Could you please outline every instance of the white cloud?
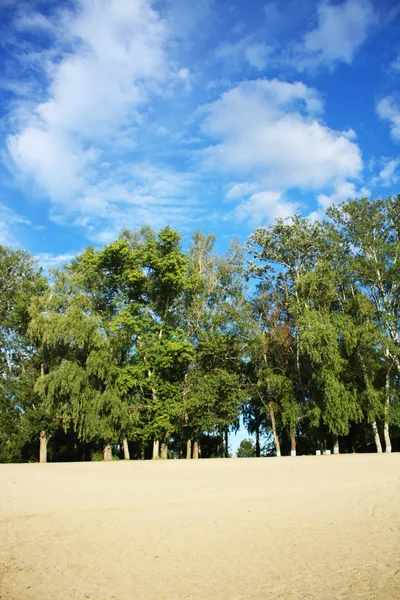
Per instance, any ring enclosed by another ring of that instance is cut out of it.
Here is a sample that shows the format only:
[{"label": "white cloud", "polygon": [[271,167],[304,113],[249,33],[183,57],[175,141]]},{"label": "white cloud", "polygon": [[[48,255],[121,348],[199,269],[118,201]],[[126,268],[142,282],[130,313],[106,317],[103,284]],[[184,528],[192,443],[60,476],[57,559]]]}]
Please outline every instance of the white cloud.
[{"label": "white cloud", "polygon": [[7,246],[14,246],[19,245],[16,236],[16,231],[20,225],[31,225],[29,220],[19,215],[14,211],[5,205],[0,203],[0,244]]},{"label": "white cloud", "polygon": [[335,186],[333,193],[329,195],[323,194],[318,195],[317,199],[320,207],[325,210],[333,204],[338,204],[349,199],[353,199],[359,197],[367,197],[371,194],[369,188],[363,187],[359,190],[358,190],[353,182],[338,182]]},{"label": "white cloud", "polygon": [[313,69],[323,65],[330,68],[341,62],[351,64],[355,55],[367,38],[370,30],[378,22],[371,0],[347,0],[340,4],[332,4],[325,1],[320,2],[317,10],[318,20],[316,27],[305,34],[302,44],[297,46],[294,58],[294,62],[299,70]]},{"label": "white cloud", "polygon": [[[104,172],[103,179],[93,189],[89,188],[80,199],[80,210],[73,223],[76,227],[84,228],[89,239],[97,243],[106,243],[113,240],[123,228],[137,228],[146,222],[157,228],[173,223],[177,227],[182,227],[199,215],[199,209],[195,200],[190,197],[195,184],[194,175],[184,174],[171,168],[160,168],[148,163],[137,163],[126,163],[119,166],[117,170],[115,166],[111,167],[108,176]],[[60,225],[65,223],[65,211],[59,211],[57,206],[54,206],[51,218]]]},{"label": "white cloud", "polygon": [[392,184],[396,184],[400,180],[400,176],[398,172],[398,168],[400,165],[400,159],[395,159],[389,161],[381,171],[379,174],[379,176],[385,186],[388,186]]},{"label": "white cloud", "polygon": [[400,158],[396,159],[386,160],[384,166],[379,173],[378,176],[373,178],[372,181],[373,185],[381,184],[386,187],[397,184],[400,180],[400,174],[398,168],[400,165]]},{"label": "white cloud", "polygon": [[262,70],[266,65],[268,60],[268,56],[270,52],[270,48],[264,44],[260,43],[249,44],[245,49],[245,55],[246,59],[250,65],[260,70]]},{"label": "white cloud", "polygon": [[299,208],[299,204],[294,202],[287,201],[284,197],[282,191],[265,190],[251,195],[248,199],[242,201],[234,210],[234,216],[241,221],[248,221],[253,225],[257,225],[270,222],[278,218],[286,218],[292,216]]},{"label": "white cloud", "polygon": [[206,133],[218,141],[206,150],[205,163],[230,173],[256,176],[266,189],[281,189],[295,187],[317,190],[336,181],[359,176],[362,166],[360,151],[357,145],[340,132],[332,130],[318,120],[317,115],[323,108],[317,91],[299,82],[289,83],[273,80],[258,80],[243,83],[225,93],[215,102],[208,106],[203,128]]},{"label": "white cloud", "polygon": [[251,183],[236,183],[232,185],[228,191],[225,196],[228,200],[240,198],[246,196],[250,194],[255,190],[256,186],[254,183],[250,184]]},{"label": "white cloud", "polygon": [[[50,199],[52,216],[59,222],[72,217],[79,223],[101,228],[102,218],[112,230],[126,222],[139,225],[144,221],[159,222],[168,217],[174,198],[167,202],[165,194],[157,203],[155,182],[152,196],[137,191],[142,183],[142,173],[135,169],[132,154],[127,158],[126,152],[136,149],[136,139],[151,110],[152,101],[160,94],[170,95],[173,85],[183,89],[190,87],[190,71],[185,67],[180,68],[168,59],[167,48],[170,38],[170,24],[153,9],[151,0],[82,0],[75,12],[63,12],[61,25],[57,15],[59,57],[46,63],[46,76],[50,81],[46,100],[12,115],[17,124],[16,131],[7,140],[10,155],[18,172],[34,184],[39,191]],[[31,13],[19,21],[19,27],[25,27],[27,19],[40,27],[47,27],[48,20]],[[136,217],[126,217],[126,204],[134,204]],[[171,170],[169,182],[180,175]],[[171,184],[169,188],[171,195],[177,191]],[[69,46],[69,52],[62,51],[65,46]],[[122,154],[126,166],[121,166]],[[90,235],[94,236],[94,229],[89,229]]]},{"label": "white cloud", "polygon": [[392,60],[392,62],[390,66],[393,71],[398,72],[400,73],[400,53],[393,62]]},{"label": "white cloud", "polygon": [[378,116],[383,120],[389,122],[391,134],[392,138],[396,141],[400,141],[400,103],[396,101],[395,96],[386,96],[379,101],[376,108]]},{"label": "white cloud", "polygon": [[[314,3],[292,2],[288,0],[283,9],[283,3],[268,2],[263,8],[265,19],[251,34],[234,41],[223,41],[214,53],[217,58],[224,61],[231,69],[238,69],[249,65],[261,71],[268,66],[283,71],[295,69],[300,72],[310,71],[314,72],[320,69],[332,70],[340,63],[351,64],[358,51],[367,40],[370,33],[379,22],[379,17],[373,6],[372,0],[346,0],[340,3],[334,1],[320,0],[314,8]],[[301,36],[297,36],[299,31],[304,31],[304,24],[311,20],[314,26]],[[287,39],[287,31],[291,31],[291,39]],[[285,31],[284,42],[280,39]]]},{"label": "white cloud", "polygon": [[74,201],[74,197],[87,183],[85,176],[85,169],[88,165],[90,154],[84,151],[79,141],[67,135],[59,135],[52,128],[28,125],[19,133],[8,137],[8,149],[13,160],[22,175],[30,177],[42,192],[49,196],[52,201],[57,203],[61,202]]},{"label": "white cloud", "polygon": [[215,56],[223,61],[231,69],[237,69],[242,67],[243,63],[246,63],[252,67],[260,71],[265,68],[272,52],[272,48],[263,42],[255,41],[254,36],[247,36],[235,42],[225,42],[219,45],[215,52]]},{"label": "white cloud", "polygon": [[58,31],[57,25],[45,16],[45,15],[35,11],[33,7],[26,3],[22,3],[17,9],[17,15],[14,22],[15,28],[20,31],[26,31],[31,32],[36,29],[40,30],[44,33],[55,35]]},{"label": "white cloud", "polygon": [[59,254],[43,253],[39,253],[32,256],[42,268],[46,271],[51,269],[60,267],[65,264],[69,262],[76,257],[77,253],[65,253]]},{"label": "white cloud", "polygon": [[[226,194],[226,199],[240,201],[233,211],[234,217],[254,223],[290,215],[299,210],[301,204],[287,199],[287,191],[291,189],[317,193],[320,206],[325,208],[328,204],[353,195],[355,184],[348,179],[359,179],[362,167],[360,148],[352,140],[355,135],[353,131],[339,132],[331,129],[321,121],[322,103],[317,91],[300,82],[293,83],[262,79],[243,83],[221,95],[219,99],[205,108],[203,130],[216,141],[202,154],[203,164],[209,169],[218,170],[226,175],[235,177]],[[334,190],[329,197],[324,190]]]}]

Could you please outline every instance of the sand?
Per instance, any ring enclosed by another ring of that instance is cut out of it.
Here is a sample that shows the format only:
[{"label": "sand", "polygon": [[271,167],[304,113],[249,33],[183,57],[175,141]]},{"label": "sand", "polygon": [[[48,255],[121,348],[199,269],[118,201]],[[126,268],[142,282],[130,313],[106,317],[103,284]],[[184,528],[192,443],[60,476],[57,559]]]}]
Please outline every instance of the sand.
[{"label": "sand", "polygon": [[103,600],[223,599],[394,600],[400,597],[400,454],[221,460],[0,465],[0,599],[5,600]]}]

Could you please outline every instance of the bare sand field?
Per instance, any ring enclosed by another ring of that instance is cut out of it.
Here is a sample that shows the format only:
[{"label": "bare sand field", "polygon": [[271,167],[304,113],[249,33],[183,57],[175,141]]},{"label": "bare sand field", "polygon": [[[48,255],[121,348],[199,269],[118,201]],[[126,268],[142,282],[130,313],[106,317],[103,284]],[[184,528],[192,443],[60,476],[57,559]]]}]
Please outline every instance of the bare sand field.
[{"label": "bare sand field", "polygon": [[400,454],[387,455],[358,455],[260,459],[13,465],[0,465],[0,599],[5,600],[107,600],[221,599],[395,600],[400,597]]}]

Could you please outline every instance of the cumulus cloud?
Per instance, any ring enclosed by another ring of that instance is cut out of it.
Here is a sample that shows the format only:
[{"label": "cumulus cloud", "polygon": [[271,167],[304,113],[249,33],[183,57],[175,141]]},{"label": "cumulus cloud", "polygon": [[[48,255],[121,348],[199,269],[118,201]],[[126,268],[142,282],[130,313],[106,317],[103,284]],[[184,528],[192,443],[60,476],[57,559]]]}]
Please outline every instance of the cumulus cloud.
[{"label": "cumulus cloud", "polygon": [[299,203],[291,202],[286,199],[281,191],[269,190],[265,190],[251,195],[251,196],[241,202],[234,210],[234,217],[242,221],[247,221],[253,225],[258,225],[270,222],[278,218],[286,218],[292,216],[300,207]]},{"label": "cumulus cloud", "polygon": [[309,189],[317,189],[329,184],[334,180],[358,176],[362,166],[360,151],[357,145],[340,132],[330,129],[317,118],[322,109],[322,103],[317,92],[300,82],[288,83],[276,80],[257,80],[243,83],[225,93],[216,101],[208,106],[203,128],[206,133],[219,141],[206,149],[205,159],[209,165],[216,165],[227,172],[247,174],[257,174],[267,188],[286,188],[298,186]]},{"label": "cumulus cloud", "polygon": [[[136,227],[147,221],[157,227],[172,221],[178,228],[202,214],[195,200],[202,182],[188,168],[167,166],[192,157],[180,147],[178,160],[165,146],[173,140],[181,144],[193,140],[193,130],[185,139],[185,129],[171,135],[153,115],[168,109],[169,100],[191,90],[196,81],[186,64],[177,64],[177,46],[189,43],[200,23],[206,24],[215,3],[211,0],[201,0],[192,11],[184,0],[168,0],[158,13],[152,0],[77,0],[54,16],[44,16],[32,10],[20,11],[15,26],[19,31],[36,29],[53,39],[37,63],[43,70],[45,84],[36,103],[22,104],[11,116],[12,131],[7,140],[9,155],[18,174],[50,200],[50,217],[58,223],[68,223],[84,229],[89,239],[98,242],[109,241],[123,226]],[[211,174],[216,170],[231,181],[225,198],[238,203],[234,213],[237,218],[254,220],[257,213],[261,218],[290,215],[298,206],[286,192],[295,188],[317,194],[328,194],[358,177],[362,168],[361,155],[352,130],[338,131],[331,129],[323,120],[323,102],[317,91],[301,82],[261,79],[241,83],[201,110],[203,139],[196,135],[196,147],[206,144],[199,152],[202,167]],[[330,67],[340,61],[349,63],[367,36],[375,17],[369,0],[347,0],[341,4],[319,4],[316,26],[282,58],[301,70],[321,65]],[[257,32],[234,43],[222,44],[216,52],[230,62],[241,61],[260,72],[274,59],[272,48]],[[269,3],[264,11],[271,24],[280,18],[275,3]],[[160,156],[166,158],[155,165],[147,161],[150,148],[154,162]]]},{"label": "cumulus cloud", "polygon": [[[235,178],[226,194],[226,199],[240,201],[233,213],[238,219],[254,222],[293,214],[300,207],[299,203],[287,199],[286,191],[296,188],[308,192],[320,193],[319,202],[324,207],[339,198],[352,195],[355,185],[347,180],[359,178],[362,168],[361,154],[358,146],[352,139],[355,135],[330,129],[321,119],[323,104],[317,91],[300,82],[290,83],[274,80],[261,79],[242,83],[221,95],[219,99],[205,107],[203,131],[215,140],[202,155],[203,162],[209,169],[213,168]],[[321,194],[325,189],[335,190],[330,198]]]},{"label": "cumulus cloud", "polygon": [[378,116],[383,120],[389,123],[391,135],[394,141],[400,141],[400,102],[398,102],[394,96],[386,96],[379,101],[376,108]]},{"label": "cumulus cloud", "polygon": [[335,187],[334,192],[328,195],[326,194],[320,194],[317,198],[319,206],[324,210],[333,204],[338,204],[349,199],[360,197],[366,197],[370,195],[370,191],[368,188],[364,187],[358,190],[353,182],[339,182]]},{"label": "cumulus cloud", "polygon": [[[39,103],[32,109],[20,111],[12,117],[17,123],[16,131],[8,137],[8,149],[16,169],[50,199],[53,217],[60,222],[68,214],[80,213],[75,222],[85,225],[96,222],[98,227],[101,218],[117,225],[124,221],[136,225],[143,218],[160,221],[165,195],[158,206],[154,200],[155,195],[136,193],[142,175],[134,168],[135,162],[125,157],[121,167],[121,154],[135,148],[135,138],[146,119],[152,102],[161,93],[171,93],[171,86],[188,87],[189,70],[178,67],[169,60],[166,48],[170,40],[169,22],[153,9],[150,0],[81,0],[75,12],[64,12],[58,30],[63,39],[57,40],[60,48],[68,47],[68,52],[60,49],[60,56],[46,63],[45,75],[50,81],[46,100]],[[125,212],[128,204],[135,204],[135,214],[128,217]],[[48,21],[36,17],[37,26],[45,26]],[[171,170],[170,179],[179,179],[179,174]],[[19,22],[19,27],[26,26],[26,19]],[[177,189],[170,186],[171,195]],[[29,13],[29,20],[36,18]]]},{"label": "cumulus cloud", "polygon": [[373,178],[372,182],[374,185],[379,184],[385,187],[389,187],[396,184],[400,181],[400,173],[398,168],[400,167],[400,158],[395,159],[387,160],[383,161],[385,163],[378,176]]},{"label": "cumulus cloud", "polygon": [[361,187],[359,190],[353,182],[344,181],[346,182],[338,182],[333,187],[331,193],[327,194],[319,194],[317,197],[317,209],[309,213],[308,218],[311,220],[317,220],[322,221],[325,216],[327,208],[335,204],[339,204],[350,199],[365,197],[370,197],[371,193],[367,187]]},{"label": "cumulus cloud", "polygon": [[295,64],[300,71],[321,66],[332,68],[338,63],[351,64],[357,52],[366,40],[371,29],[377,22],[377,17],[370,0],[347,0],[341,4],[328,3],[324,1],[319,4],[317,11],[318,20],[315,28],[305,34],[301,45],[297,45],[294,57]]}]

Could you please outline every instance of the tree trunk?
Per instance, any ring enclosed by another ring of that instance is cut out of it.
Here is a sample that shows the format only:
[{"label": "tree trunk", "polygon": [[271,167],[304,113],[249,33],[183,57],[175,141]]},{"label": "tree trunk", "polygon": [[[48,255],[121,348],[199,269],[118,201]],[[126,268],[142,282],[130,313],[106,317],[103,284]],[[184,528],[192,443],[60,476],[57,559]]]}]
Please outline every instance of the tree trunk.
[{"label": "tree trunk", "polygon": [[[391,453],[392,448],[391,443],[389,428],[390,399],[390,370],[387,366],[385,387],[386,395],[386,400],[384,420],[384,429],[385,451],[387,453]],[[386,354],[388,358],[389,352],[387,349]]]},{"label": "tree trunk", "polygon": [[103,450],[103,460],[106,461],[111,461],[112,459],[112,449],[111,445],[109,441],[105,442]]},{"label": "tree trunk", "polygon": [[168,446],[166,442],[163,442],[161,446],[161,458],[165,460],[168,458]]},{"label": "tree trunk", "polygon": [[223,458],[224,456],[224,440],[222,435],[218,436],[218,447],[217,453],[219,458]]},{"label": "tree trunk", "polygon": [[123,438],[123,443],[124,459],[126,460],[130,460],[130,455],[128,441],[126,437]]},{"label": "tree trunk", "polygon": [[46,463],[47,461],[47,445],[49,440],[51,436],[46,436],[45,432],[41,430],[40,435],[40,444],[39,459],[40,463]]},{"label": "tree trunk", "polygon": [[390,435],[389,428],[389,424],[385,419],[384,428],[384,432],[385,448],[385,452],[387,453],[391,453],[392,449]]},{"label": "tree trunk", "polygon": [[333,450],[333,454],[339,454],[340,452],[339,444],[339,440],[337,436],[336,437],[334,443]]},{"label": "tree trunk", "polygon": [[86,442],[82,442],[81,447],[81,461],[86,461],[87,459],[87,444]]},{"label": "tree trunk", "polygon": [[154,438],[153,443],[153,453],[152,458],[154,459],[158,459],[159,457],[159,440],[156,438]]},{"label": "tree trunk", "polygon": [[[379,433],[377,425],[375,418],[372,423],[372,427],[377,453],[382,453],[382,447]],[[363,357],[361,353],[358,353],[362,367],[366,389],[368,392],[371,386]]]},{"label": "tree trunk", "polygon": [[269,407],[269,414],[271,421],[271,425],[275,443],[276,449],[276,456],[279,457],[281,456],[281,452],[279,438],[277,432],[276,425],[275,416],[272,404],[270,402]]},{"label": "tree trunk", "polygon": [[379,433],[376,421],[375,419],[372,423],[372,428],[374,436],[377,452],[378,453],[382,453],[382,447]]},{"label": "tree trunk", "polygon": [[296,444],[295,431],[294,427],[290,427],[290,431],[291,447],[291,456],[296,456]]},{"label": "tree trunk", "polygon": [[186,445],[186,459],[191,459],[192,443],[190,439],[188,439]]},{"label": "tree trunk", "polygon": [[224,457],[227,458],[229,457],[229,432],[227,426],[224,431]]},{"label": "tree trunk", "polygon": [[[268,405],[269,414],[271,421],[271,425],[275,443],[276,451],[276,456],[279,457],[281,456],[281,451],[279,439],[277,432],[276,426],[275,415],[273,405],[271,401]],[[262,334],[264,342],[264,350],[263,357],[266,369],[268,366],[268,362],[266,350],[267,348],[267,343],[266,334],[263,330]],[[270,389],[269,380],[267,376],[267,390],[268,398],[270,398]]]},{"label": "tree trunk", "polygon": [[258,423],[255,431],[256,437],[256,457],[260,457],[260,439],[259,426]]},{"label": "tree trunk", "polygon": [[198,440],[195,440],[193,444],[193,459],[198,459],[199,457],[199,444]]}]

